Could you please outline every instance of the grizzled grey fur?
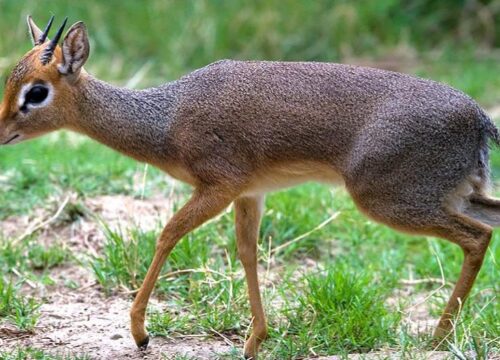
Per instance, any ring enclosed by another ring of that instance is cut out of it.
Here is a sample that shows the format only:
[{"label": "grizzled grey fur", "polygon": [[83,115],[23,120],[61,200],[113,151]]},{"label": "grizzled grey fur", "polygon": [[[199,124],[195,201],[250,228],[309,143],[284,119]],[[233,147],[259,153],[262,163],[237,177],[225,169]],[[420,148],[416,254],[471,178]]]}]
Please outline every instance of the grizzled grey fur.
[{"label": "grizzled grey fur", "polygon": [[[224,60],[214,63],[185,76],[179,80],[159,87],[140,91],[116,88],[94,79],[88,81],[81,95],[81,106],[96,111],[87,113],[88,121],[82,121],[88,134],[118,150],[144,161],[154,158],[162,161],[176,161],[193,170],[200,181],[208,183],[248,177],[272,163],[301,160],[311,160],[329,164],[341,174],[348,189],[369,201],[364,207],[384,222],[402,217],[406,223],[413,218],[412,228],[427,226],[433,211],[440,211],[444,198],[468,175],[478,172],[487,177],[487,157],[487,138],[499,143],[499,134],[492,122],[472,99],[463,93],[440,83],[393,72],[339,64],[247,61]],[[120,134],[110,139],[108,134]]]}]

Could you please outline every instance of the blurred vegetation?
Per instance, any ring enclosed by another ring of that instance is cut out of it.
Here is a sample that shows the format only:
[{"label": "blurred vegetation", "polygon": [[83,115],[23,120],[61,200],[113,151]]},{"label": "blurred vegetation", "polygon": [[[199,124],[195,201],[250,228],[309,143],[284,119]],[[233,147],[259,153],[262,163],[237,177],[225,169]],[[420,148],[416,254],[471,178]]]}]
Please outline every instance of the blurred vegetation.
[{"label": "blurred vegetation", "polygon": [[136,73],[144,85],[156,84],[175,78],[188,71],[222,58],[280,60],[327,61],[360,62],[355,59],[379,59],[379,66],[405,69],[422,60],[435,61],[436,57],[444,57],[451,65],[464,57],[470,64],[480,59],[489,59],[489,69],[498,72],[500,37],[500,1],[456,0],[441,1],[425,0],[404,1],[400,0],[359,1],[337,0],[302,1],[291,0],[237,1],[208,0],[202,1],[96,1],[72,2],[64,0],[42,1],[29,0],[25,1],[0,0],[0,31],[8,36],[0,37],[0,73],[5,73],[31,45],[28,38],[25,20],[27,14],[32,14],[42,29],[51,14],[56,15],[56,25],[67,15],[72,23],[82,19],[88,26],[91,39],[92,55],[88,67],[96,75],[124,83]]}]

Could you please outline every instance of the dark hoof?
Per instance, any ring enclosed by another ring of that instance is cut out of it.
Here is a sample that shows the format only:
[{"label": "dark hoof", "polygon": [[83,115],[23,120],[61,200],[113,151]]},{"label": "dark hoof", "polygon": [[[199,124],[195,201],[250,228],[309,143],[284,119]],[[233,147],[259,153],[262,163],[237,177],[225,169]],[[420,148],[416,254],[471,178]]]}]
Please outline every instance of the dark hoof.
[{"label": "dark hoof", "polygon": [[254,357],[246,354],[244,354],[244,359],[249,360],[254,360]]},{"label": "dark hoof", "polygon": [[143,351],[147,349],[149,342],[149,336],[145,336],[147,337],[141,341],[142,342],[137,343],[139,350]]}]

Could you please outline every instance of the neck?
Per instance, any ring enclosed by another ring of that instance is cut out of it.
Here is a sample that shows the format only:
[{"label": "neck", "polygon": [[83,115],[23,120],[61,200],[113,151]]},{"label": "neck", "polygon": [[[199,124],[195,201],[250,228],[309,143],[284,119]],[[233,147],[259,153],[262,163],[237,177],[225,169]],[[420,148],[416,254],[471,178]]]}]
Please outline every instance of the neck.
[{"label": "neck", "polygon": [[73,130],[84,134],[112,148],[138,160],[158,165],[167,160],[169,152],[169,130],[173,116],[173,111],[176,101],[174,90],[175,82],[158,87],[139,91],[116,87],[87,75],[80,82],[77,102],[78,113],[74,115],[75,121],[67,126]]}]

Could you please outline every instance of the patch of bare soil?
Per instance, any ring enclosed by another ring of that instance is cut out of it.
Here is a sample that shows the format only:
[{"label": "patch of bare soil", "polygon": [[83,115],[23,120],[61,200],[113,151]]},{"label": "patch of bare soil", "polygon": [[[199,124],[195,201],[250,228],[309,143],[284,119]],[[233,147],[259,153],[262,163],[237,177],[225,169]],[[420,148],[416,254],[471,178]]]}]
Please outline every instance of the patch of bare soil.
[{"label": "patch of bare soil", "polygon": [[126,229],[136,226],[144,230],[151,230],[157,228],[160,223],[165,223],[172,213],[173,202],[172,197],[168,198],[157,196],[146,199],[137,199],[131,196],[119,195],[108,195],[82,200],[77,198],[76,194],[68,194],[62,198],[51,201],[49,206],[37,209],[28,215],[9,217],[1,222],[0,232],[5,238],[18,239],[25,237],[35,232],[37,233],[37,242],[44,244],[63,243],[76,253],[90,252],[92,254],[99,252],[102,247],[105,237],[103,231],[103,224],[112,229]]},{"label": "patch of bare soil", "polygon": [[[96,287],[83,284],[80,289],[75,290],[63,289],[52,293],[41,308],[41,316],[34,334],[0,333],[0,348],[5,349],[13,349],[19,346],[29,346],[47,351],[53,354],[85,354],[92,359],[147,359],[172,358],[176,355],[186,355],[198,359],[213,359],[220,353],[228,352],[231,347],[222,340],[198,338],[153,338],[148,349],[144,352],[137,349],[129,333],[129,309],[131,305],[131,300],[115,296],[106,298],[101,295]],[[75,276],[75,281],[81,281],[83,276],[90,278],[90,274],[79,273],[73,269],[68,269],[63,272],[65,278]]]},{"label": "patch of bare soil", "polygon": [[[231,346],[222,339],[206,339],[202,337],[169,338],[153,338],[147,351],[138,351],[129,333],[129,310],[133,299],[126,296],[116,296],[106,297],[100,292],[92,273],[84,267],[75,265],[66,265],[52,270],[50,275],[57,285],[47,286],[33,283],[24,290],[29,294],[44,299],[44,303],[40,309],[41,316],[34,333],[23,333],[8,325],[0,325],[0,346],[1,350],[12,349],[21,346],[31,346],[55,354],[86,354],[93,359],[145,359],[172,358],[176,355],[185,355],[198,359],[213,359],[220,353],[228,352]],[[171,214],[172,202],[160,197],[155,197],[144,200],[120,195],[116,196],[102,196],[81,201],[72,196],[57,203],[49,209],[41,209],[29,215],[9,218],[0,223],[3,236],[18,239],[34,231],[38,232],[37,241],[48,245],[55,242],[64,242],[75,253],[98,253],[102,247],[104,238],[101,221],[111,228],[128,228],[133,224],[146,230],[156,228],[159,221],[165,222]],[[78,284],[76,289],[68,288],[69,283]]]},{"label": "patch of bare soil", "polygon": [[430,298],[443,290],[433,290],[426,292],[415,292],[414,286],[403,286],[402,288],[397,290],[388,300],[388,305],[392,307],[396,308],[398,303],[402,299],[410,302],[404,305],[404,311],[401,325],[407,329],[409,333],[414,335],[427,334],[431,334],[438,322],[438,319],[431,316],[430,311]]},{"label": "patch of bare soil", "polygon": [[[173,359],[177,355],[186,355],[190,359],[216,359],[230,351],[232,347],[242,348],[242,344],[233,344],[230,339],[199,336],[168,338],[157,337],[152,339],[147,351],[138,351],[129,333],[129,310],[132,300],[130,296],[124,295],[104,296],[96,283],[92,273],[83,266],[65,265],[52,270],[50,275],[55,281],[55,285],[46,286],[34,283],[25,292],[45,300],[40,309],[41,316],[34,333],[23,333],[8,325],[0,324],[0,350],[12,350],[20,346],[30,346],[55,354],[85,354],[94,359]],[[59,241],[65,243],[76,253],[97,253],[101,250],[104,238],[98,218],[112,228],[121,227],[125,230],[132,223],[146,230],[157,227],[159,219],[164,223],[172,213],[172,202],[160,197],[141,200],[126,196],[104,196],[80,201],[73,196],[57,203],[51,209],[39,210],[29,216],[13,217],[1,222],[2,233],[11,238],[20,238],[33,230],[39,234],[37,241],[48,244]],[[407,317],[415,332],[429,331],[428,326],[435,321],[429,315],[425,298],[417,299],[410,286],[395,295],[395,299],[401,296],[412,297],[414,306],[410,310]],[[394,351],[389,350],[370,354],[352,355],[352,359],[397,359]],[[438,360],[447,358],[448,353],[432,352],[423,354],[417,358]],[[261,272],[266,273],[263,286],[273,281],[274,271],[270,273],[261,268]],[[320,358],[324,360],[340,359],[334,356]],[[152,305],[161,308],[160,304],[152,298]]]},{"label": "patch of bare soil", "polygon": [[[33,334],[26,334],[15,331],[2,331],[0,325],[0,346],[2,350],[13,349],[19,346],[30,346],[55,354],[85,354],[93,359],[174,359],[176,355],[186,355],[190,359],[218,359],[223,354],[229,353],[232,347],[242,348],[242,344],[233,344],[227,339],[207,338],[198,336],[169,338],[157,337],[153,338],[147,351],[138,351],[129,333],[129,311],[131,300],[119,296],[105,297],[101,294],[92,277],[84,268],[68,267],[60,270],[52,275],[60,285],[69,279],[80,284],[79,289],[72,290],[62,286],[49,287],[47,291],[43,290],[40,295],[45,296],[45,302],[41,309],[41,318]],[[349,359],[400,359],[399,354],[390,350],[365,354],[352,354]],[[448,352],[430,352],[413,355],[415,359],[426,359],[439,360],[451,358]],[[324,360],[341,360],[336,356],[318,358]],[[154,299],[151,306],[161,307]]]}]

